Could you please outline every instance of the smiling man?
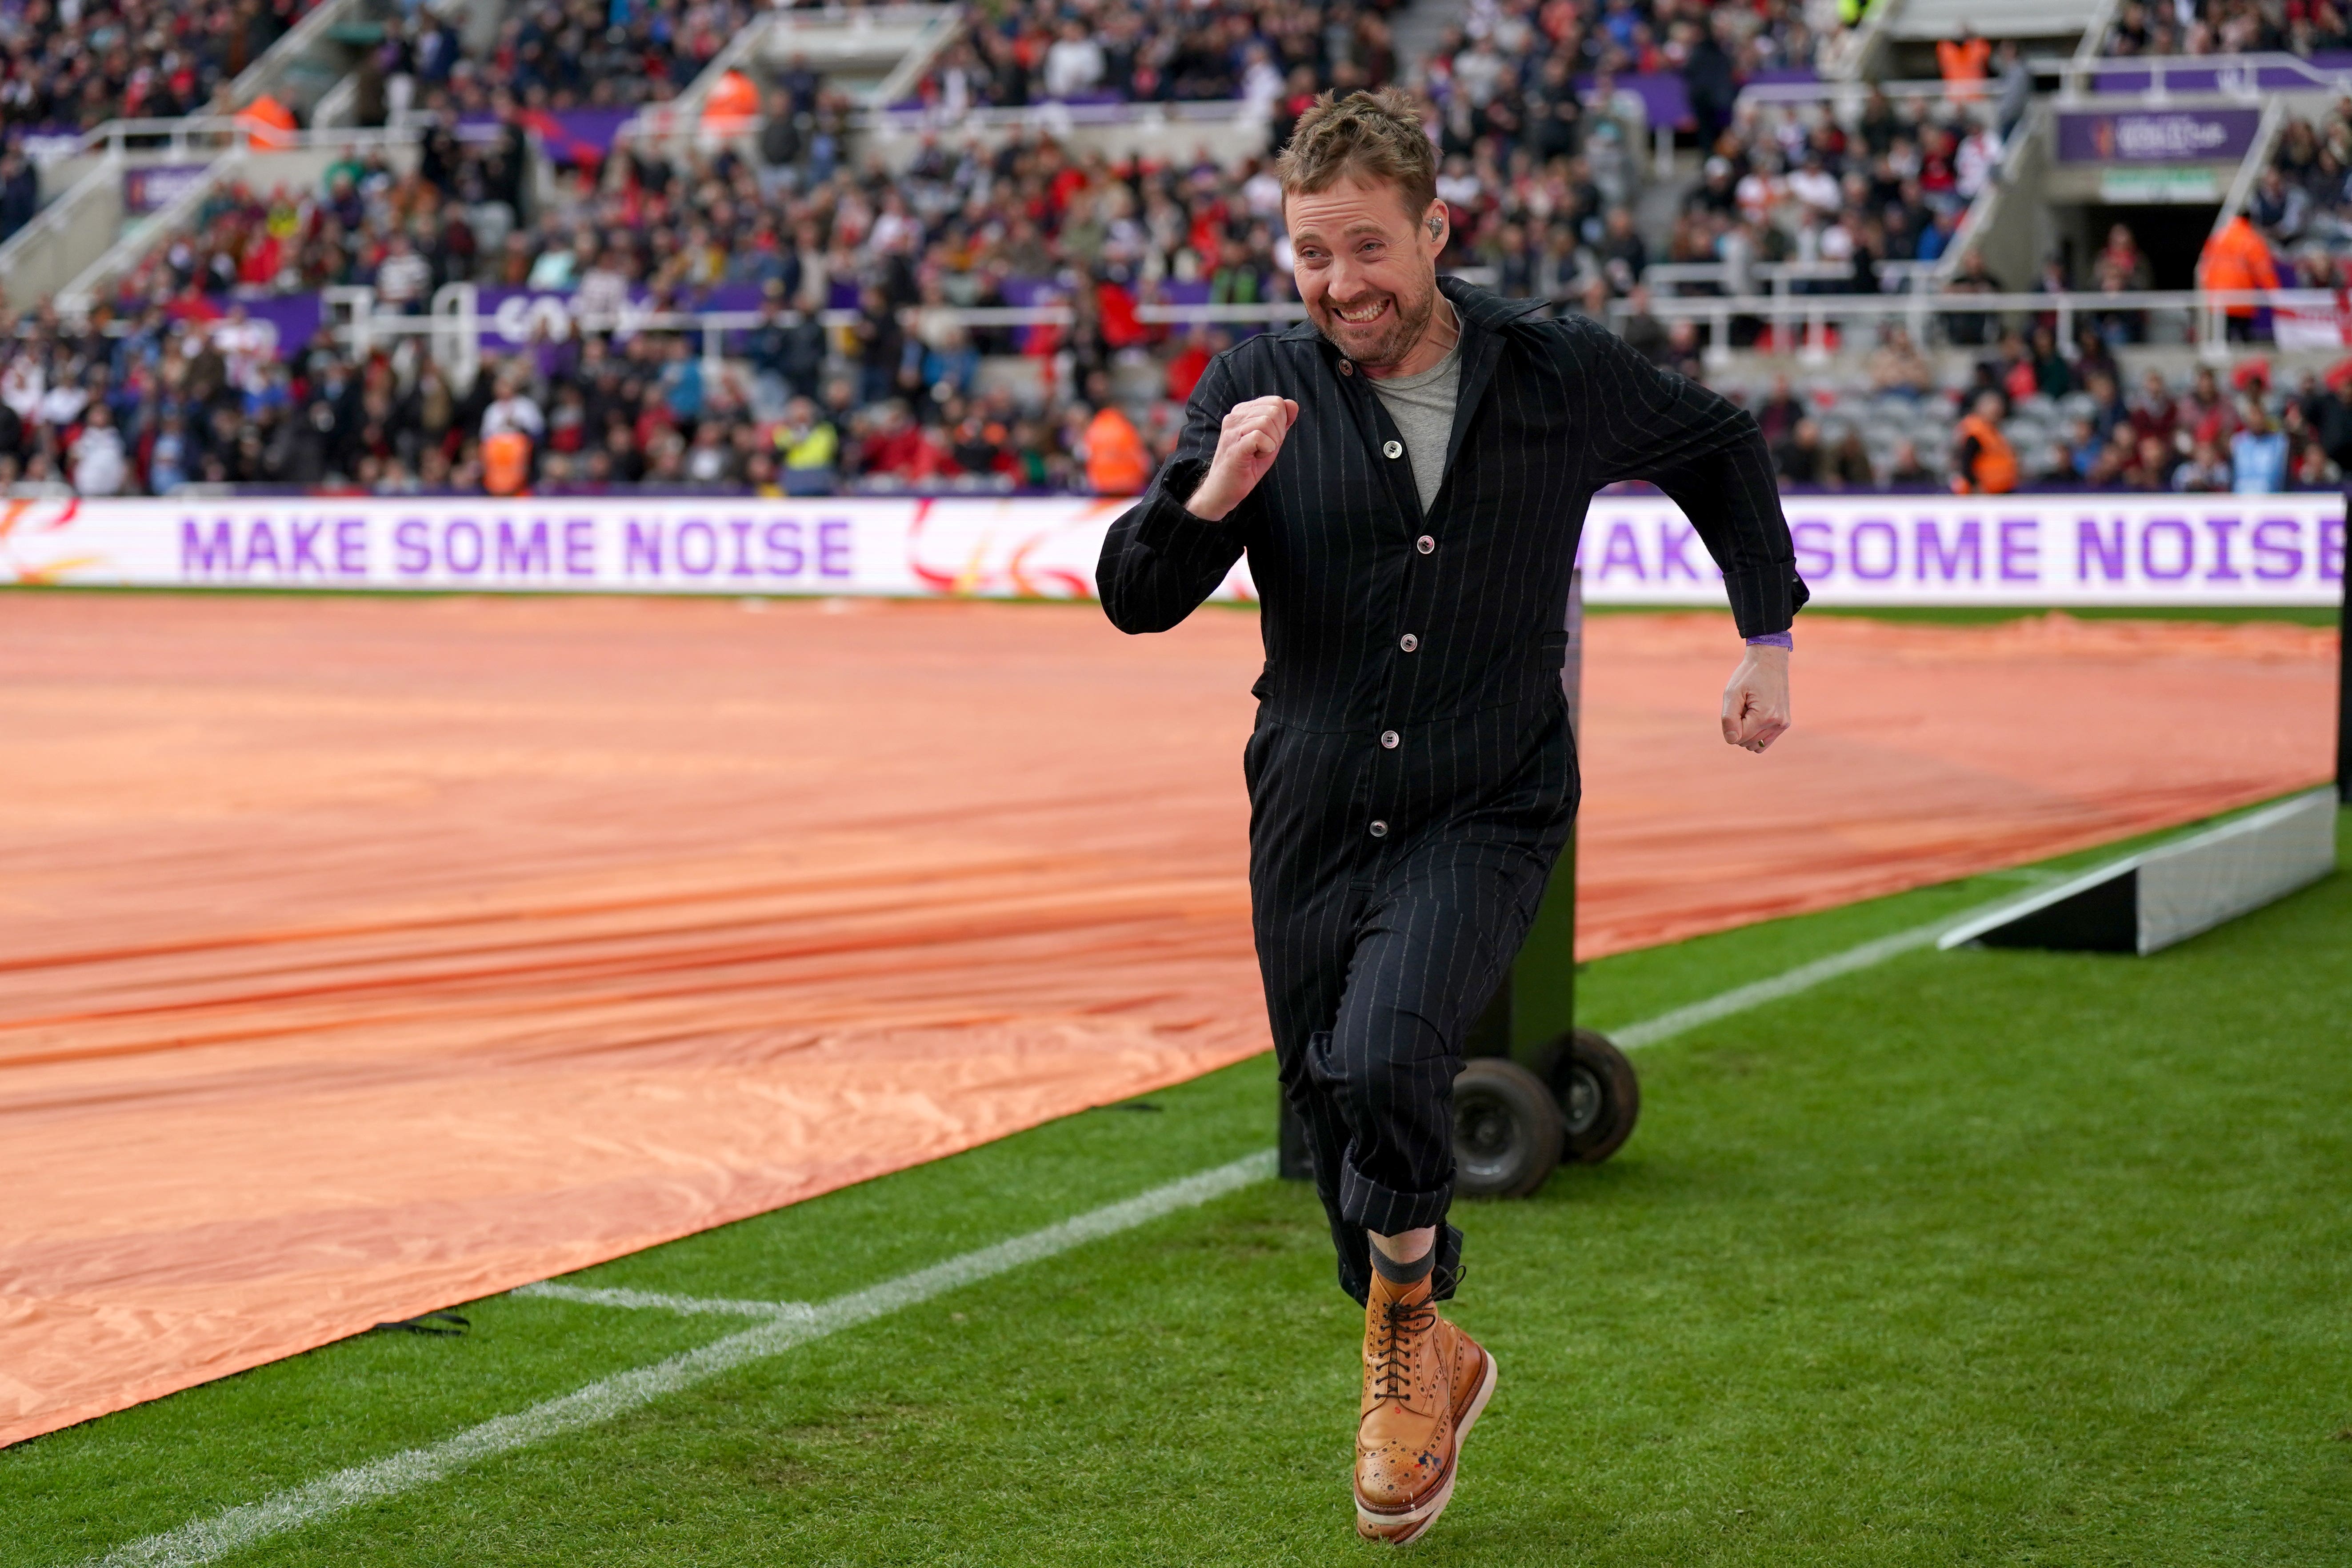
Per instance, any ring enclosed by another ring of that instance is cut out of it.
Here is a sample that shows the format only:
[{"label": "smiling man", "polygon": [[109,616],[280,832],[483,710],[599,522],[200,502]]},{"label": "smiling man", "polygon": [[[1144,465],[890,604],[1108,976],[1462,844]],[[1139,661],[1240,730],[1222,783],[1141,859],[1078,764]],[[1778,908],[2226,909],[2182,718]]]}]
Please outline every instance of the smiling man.
[{"label": "smiling man", "polygon": [[1177,453],[1107,539],[1097,578],[1108,615],[1126,632],[1163,631],[1182,620],[1248,552],[1267,650],[1256,726],[1245,751],[1255,931],[1285,1097],[1304,1122],[1345,1289],[1366,1310],[1354,1492],[1360,1534],[1402,1543],[1427,1530],[1452,1498],[1460,1445],[1496,1386],[1496,1361],[1435,1310],[1459,1280],[1462,1234],[1450,1224],[1453,1084],[1464,1037],[1517,952],[1577,809],[1579,769],[1560,682],[1570,570],[1591,495],[1612,480],[1650,479],[1681,506],[1720,567],[1746,650],[1723,696],[1723,739],[1760,753],[1789,726],[1789,627],[1804,597],[1766,448],[1753,418],[1691,381],[1656,369],[1603,327],[1436,278],[1450,230],[1430,142],[1401,93],[1323,98],[1301,118],[1277,166],[1306,324],[1249,340],[1213,361],[1195,389]]}]

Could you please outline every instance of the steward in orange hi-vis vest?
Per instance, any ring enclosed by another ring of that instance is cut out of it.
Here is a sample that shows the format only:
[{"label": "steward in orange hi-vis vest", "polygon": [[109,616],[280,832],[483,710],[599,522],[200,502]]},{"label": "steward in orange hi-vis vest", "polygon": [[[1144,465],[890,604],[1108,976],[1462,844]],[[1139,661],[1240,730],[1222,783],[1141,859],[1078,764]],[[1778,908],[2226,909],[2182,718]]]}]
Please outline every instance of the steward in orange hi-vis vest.
[{"label": "steward in orange hi-vis vest", "polygon": [[1954,467],[1952,488],[1955,493],[2005,494],[2015,490],[2020,470],[2015,452],[1994,421],[1981,413],[1971,412],[1959,422],[1959,457]]},{"label": "steward in orange hi-vis vest", "polygon": [[520,430],[508,429],[484,437],[480,447],[485,489],[492,495],[508,496],[522,492],[529,481],[532,441]]},{"label": "steward in orange hi-vis vest", "polygon": [[1152,477],[1152,466],[1143,440],[1128,416],[1116,406],[1107,405],[1093,416],[1087,428],[1087,470],[1090,486],[1098,495],[1130,496],[1141,493]]}]

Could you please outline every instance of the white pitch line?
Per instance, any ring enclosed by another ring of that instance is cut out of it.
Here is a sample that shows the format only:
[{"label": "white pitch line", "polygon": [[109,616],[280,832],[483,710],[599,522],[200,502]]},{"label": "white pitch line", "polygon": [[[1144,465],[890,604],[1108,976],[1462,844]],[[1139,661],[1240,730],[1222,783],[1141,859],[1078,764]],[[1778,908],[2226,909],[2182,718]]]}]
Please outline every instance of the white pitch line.
[{"label": "white pitch line", "polygon": [[480,1460],[604,1422],[754,1362],[776,1356],[819,1339],[1220,1196],[1275,1174],[1275,1152],[1267,1150],[1146,1192],[1139,1195],[820,1304],[803,1314],[780,1315],[699,1348],[592,1383],[569,1394],[486,1422],[431,1446],[397,1453],[122,1546],[95,1561],[101,1568],[181,1568],[213,1563],[236,1551],[348,1509],[415,1489]]},{"label": "white pitch line", "polygon": [[808,1302],[702,1298],[624,1289],[586,1288],[552,1282],[541,1282],[518,1288],[508,1294],[517,1298],[553,1300],[613,1308],[667,1310],[682,1314],[740,1316],[763,1319],[814,1316],[819,1309]]},{"label": "white pitch line", "polygon": [[[1898,955],[1934,944],[1947,931],[2013,900],[2002,900],[1930,923],[1885,936],[1626,1026],[1603,1032],[1621,1048],[1633,1049],[1658,1044],[1708,1023],[1809,990],[1827,981],[1866,969]],[[2011,872],[2002,877],[2054,882],[2055,873]]]}]

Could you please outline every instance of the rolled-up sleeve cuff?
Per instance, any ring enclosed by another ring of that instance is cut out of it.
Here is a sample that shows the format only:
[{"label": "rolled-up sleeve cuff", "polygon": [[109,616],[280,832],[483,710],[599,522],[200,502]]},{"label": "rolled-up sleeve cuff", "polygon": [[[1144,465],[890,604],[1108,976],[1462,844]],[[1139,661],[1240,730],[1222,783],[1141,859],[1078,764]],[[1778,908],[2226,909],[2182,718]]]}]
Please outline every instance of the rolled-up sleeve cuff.
[{"label": "rolled-up sleeve cuff", "polygon": [[1793,570],[1767,573],[1738,573],[1726,575],[1725,587],[1739,634],[1745,639],[1790,631],[1796,612],[1810,599],[1809,590]]},{"label": "rolled-up sleeve cuff", "polygon": [[1365,1176],[1352,1163],[1343,1161],[1340,1185],[1340,1210],[1343,1218],[1379,1235],[1392,1236],[1404,1231],[1438,1225],[1449,1211],[1452,1193],[1450,1182],[1427,1192],[1403,1192],[1383,1186]]},{"label": "rolled-up sleeve cuff", "polygon": [[1200,464],[1172,464],[1146,497],[1144,511],[1134,528],[1135,543],[1172,563],[1206,567],[1218,565],[1234,549],[1229,520],[1212,523],[1189,512],[1183,503],[1201,479]]}]

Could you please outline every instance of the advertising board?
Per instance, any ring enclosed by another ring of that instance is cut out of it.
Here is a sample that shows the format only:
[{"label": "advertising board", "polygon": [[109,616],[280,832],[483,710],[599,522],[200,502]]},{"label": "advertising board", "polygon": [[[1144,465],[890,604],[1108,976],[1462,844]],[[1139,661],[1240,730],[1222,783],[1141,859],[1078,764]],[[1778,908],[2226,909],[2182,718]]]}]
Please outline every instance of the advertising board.
[{"label": "advertising board", "polygon": [[[0,583],[180,587],[1070,598],[1090,596],[1103,536],[1128,502],[1113,499],[436,499],[295,497],[175,500],[19,500],[0,504]],[[1790,496],[1783,500],[1801,573],[1818,603],[1835,605],[2320,605],[2340,602],[2346,547],[2344,500],[2329,491],[2277,495]],[[1588,600],[1597,605],[1722,605],[1721,578],[1692,525],[1664,496],[1607,496],[1593,502],[1579,547]],[[1226,600],[1255,597],[1245,556],[1216,593]]]}]

